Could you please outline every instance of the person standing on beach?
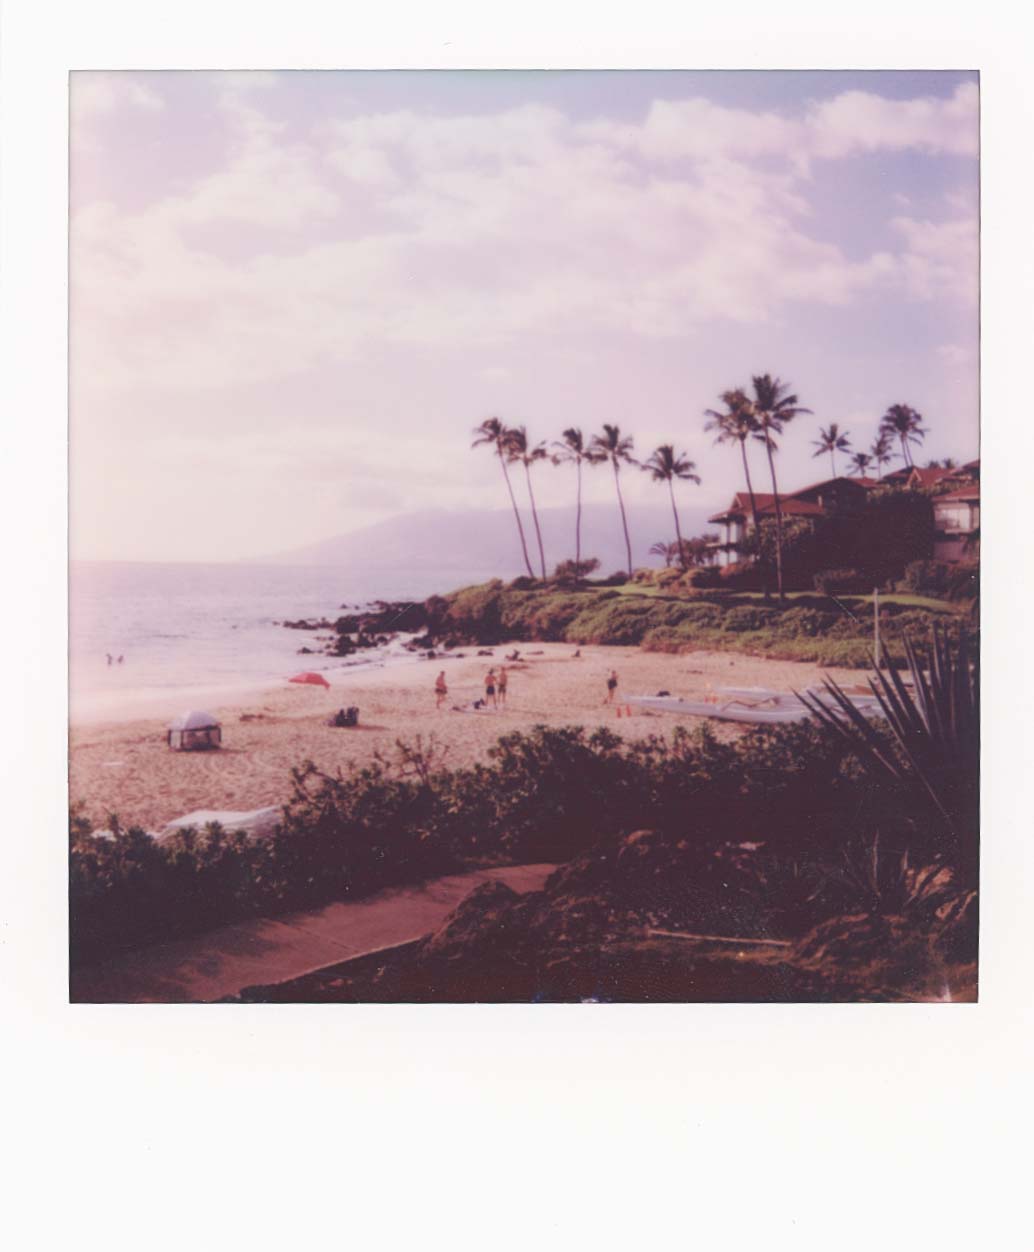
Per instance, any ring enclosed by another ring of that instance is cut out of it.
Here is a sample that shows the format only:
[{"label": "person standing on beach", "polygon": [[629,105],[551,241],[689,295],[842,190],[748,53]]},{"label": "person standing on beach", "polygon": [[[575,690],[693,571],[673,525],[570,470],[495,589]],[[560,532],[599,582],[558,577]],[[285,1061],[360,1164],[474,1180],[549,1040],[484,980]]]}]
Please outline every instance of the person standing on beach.
[{"label": "person standing on beach", "polygon": [[445,671],[441,671],[438,676],[435,683],[436,708],[441,709],[447,696],[448,692],[445,675]]},{"label": "person standing on beach", "polygon": [[607,680],[607,694],[605,703],[610,704],[614,702],[618,683],[618,678],[616,670],[612,670]]},{"label": "person standing on beach", "polygon": [[486,706],[490,701],[494,708],[498,708],[498,704],[496,694],[496,677],[494,668],[490,668],[485,677],[485,698]]},{"label": "person standing on beach", "polygon": [[498,697],[499,707],[505,708],[506,704],[508,680],[508,675],[506,666],[502,666],[499,673],[498,682]]}]

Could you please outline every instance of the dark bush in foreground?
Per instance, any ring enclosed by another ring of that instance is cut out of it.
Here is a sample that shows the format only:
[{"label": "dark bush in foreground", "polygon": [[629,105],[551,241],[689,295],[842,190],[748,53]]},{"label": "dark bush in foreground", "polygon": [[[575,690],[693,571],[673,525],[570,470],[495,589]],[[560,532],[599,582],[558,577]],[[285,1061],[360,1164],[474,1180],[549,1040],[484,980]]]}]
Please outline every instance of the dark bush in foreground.
[{"label": "dark bush in foreground", "polygon": [[687,880],[715,855],[734,856],[724,866],[753,896],[752,915],[795,934],[858,899],[848,867],[868,864],[873,830],[880,831],[880,857],[896,865],[917,840],[892,779],[861,781],[849,747],[839,736],[810,724],[752,730],[734,743],[719,743],[707,729],[626,743],[609,731],[542,727],[501,737],[487,763],[454,770],[444,769],[433,745],[399,745],[398,756],[343,777],[328,777],[309,765],[294,772],[294,793],[274,838],[261,844],[213,827],[159,844],[139,830],[122,831],[115,823],[109,837],[95,836],[84,818],[72,820],[70,906],[72,964],[246,918],[312,907],[480,864],[571,860],[592,847],[605,867],[627,834],[648,826],[660,842],[658,890],[686,898]]}]

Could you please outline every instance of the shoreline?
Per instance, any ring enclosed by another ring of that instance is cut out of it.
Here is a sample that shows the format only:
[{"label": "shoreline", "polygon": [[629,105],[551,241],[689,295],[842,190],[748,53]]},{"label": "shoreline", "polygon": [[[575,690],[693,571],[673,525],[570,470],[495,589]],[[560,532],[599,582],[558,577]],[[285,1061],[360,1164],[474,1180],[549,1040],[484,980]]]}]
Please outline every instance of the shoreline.
[{"label": "shoreline", "polygon": [[[565,643],[528,643],[486,649],[492,656],[478,656],[476,648],[461,649],[463,655],[326,671],[331,688],[283,684],[230,690],[209,688],[204,702],[223,724],[223,748],[210,752],[172,752],[165,744],[166,721],[184,708],[182,690],[152,702],[150,692],[131,693],[112,716],[74,717],[70,728],[70,801],[99,825],[114,811],[123,823],[154,831],[190,812],[205,809],[244,811],[285,803],[291,792],[291,769],[309,759],[327,773],[369,766],[377,755],[392,757],[399,739],[432,744],[439,763],[452,768],[483,760],[500,736],[512,731],[529,731],[534,725],[604,727],[629,739],[673,732],[677,726],[696,727],[707,719],[637,710],[629,717],[604,704],[607,674],[615,667],[620,677],[619,699],[666,690],[675,695],[704,696],[725,685],[801,688],[829,673],[843,681],[857,681],[857,671],[828,669],[810,663],[765,660],[740,653],[705,651],[677,654],[647,652],[636,646],[576,646]],[[453,712],[483,695],[483,680],[489,666],[498,667],[514,646],[521,650],[521,662],[511,668],[508,707],[497,712]],[[360,707],[358,727],[340,730],[326,725],[328,718],[348,703]],[[433,687],[439,671],[445,670],[449,693],[445,709],[436,711]],[[736,737],[748,727],[709,722],[718,736]]]}]

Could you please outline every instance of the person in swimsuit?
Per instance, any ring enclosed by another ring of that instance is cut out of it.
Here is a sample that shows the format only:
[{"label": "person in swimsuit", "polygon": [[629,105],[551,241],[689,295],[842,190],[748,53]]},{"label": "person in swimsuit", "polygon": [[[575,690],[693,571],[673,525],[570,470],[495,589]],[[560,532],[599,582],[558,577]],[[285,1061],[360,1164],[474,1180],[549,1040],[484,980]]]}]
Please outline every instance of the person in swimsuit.
[{"label": "person in swimsuit", "polygon": [[486,703],[491,702],[492,706],[497,709],[498,705],[496,694],[496,677],[494,667],[488,671],[485,677],[485,699]]},{"label": "person in swimsuit", "polygon": [[612,703],[614,702],[618,681],[616,670],[612,670],[607,680],[607,692],[606,703]]},{"label": "person in swimsuit", "polygon": [[445,676],[445,672],[441,671],[438,676],[435,683],[436,708],[441,709],[447,696],[448,692]]},{"label": "person in swimsuit", "polygon": [[507,694],[508,676],[506,667],[502,666],[499,674],[497,688],[498,686],[498,696],[499,706],[505,708]]}]

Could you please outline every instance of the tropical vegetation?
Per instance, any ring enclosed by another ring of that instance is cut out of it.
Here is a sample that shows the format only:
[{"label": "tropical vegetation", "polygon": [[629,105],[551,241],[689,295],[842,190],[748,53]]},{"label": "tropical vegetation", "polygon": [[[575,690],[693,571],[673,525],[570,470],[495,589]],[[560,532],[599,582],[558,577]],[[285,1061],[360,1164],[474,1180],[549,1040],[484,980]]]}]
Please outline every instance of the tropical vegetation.
[{"label": "tropical vegetation", "polygon": [[837,451],[848,452],[851,447],[848,433],[841,431],[837,422],[833,422],[826,428],[820,428],[818,440],[813,441],[813,445],[816,449],[813,457],[818,457],[828,453],[830,457],[832,476],[837,478],[835,455]]},{"label": "tropical vegetation", "polygon": [[684,453],[676,454],[673,445],[661,444],[642,465],[643,470],[650,473],[653,481],[665,483],[668,488],[675,526],[678,557],[685,568],[687,553],[681,531],[679,516],[674,493],[674,480],[689,481],[699,485],[701,481],[694,462],[688,459]]},{"label": "tropical vegetation", "polygon": [[625,541],[629,576],[633,574],[633,562],[627,517],[620,482],[620,471],[623,465],[635,465],[636,461],[632,454],[634,445],[633,438],[622,435],[619,425],[604,424],[602,434],[593,435],[591,446],[593,464],[608,462],[612,467]]}]

